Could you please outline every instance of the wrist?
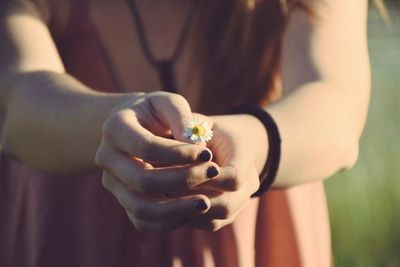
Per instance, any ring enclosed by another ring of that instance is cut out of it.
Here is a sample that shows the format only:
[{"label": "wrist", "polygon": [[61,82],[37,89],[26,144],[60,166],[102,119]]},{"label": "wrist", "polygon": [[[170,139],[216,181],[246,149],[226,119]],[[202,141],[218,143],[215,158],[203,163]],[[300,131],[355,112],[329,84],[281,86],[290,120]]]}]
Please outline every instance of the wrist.
[{"label": "wrist", "polygon": [[235,108],[229,113],[234,114],[248,114],[252,116],[262,123],[267,133],[268,141],[268,153],[266,162],[260,176],[260,187],[251,197],[260,196],[269,189],[275,180],[279,166],[281,154],[281,142],[279,130],[274,120],[268,112],[260,107],[248,105],[244,105]]},{"label": "wrist", "polygon": [[246,145],[246,149],[251,150],[252,159],[253,163],[259,174],[260,174],[264,166],[267,159],[268,153],[268,137],[267,132],[264,126],[258,119],[251,115],[247,114],[236,114],[232,115],[210,116],[216,125],[222,125],[223,128],[230,129],[229,131],[236,136],[240,138],[237,142],[241,142]]},{"label": "wrist", "polygon": [[243,132],[246,134],[246,141],[247,139],[250,145],[254,155],[254,163],[257,170],[258,174],[261,174],[267,160],[269,148],[268,141],[268,134],[263,124],[255,117],[251,115],[248,114],[234,115],[239,117],[239,116],[243,118],[243,123],[241,124],[244,130]]}]

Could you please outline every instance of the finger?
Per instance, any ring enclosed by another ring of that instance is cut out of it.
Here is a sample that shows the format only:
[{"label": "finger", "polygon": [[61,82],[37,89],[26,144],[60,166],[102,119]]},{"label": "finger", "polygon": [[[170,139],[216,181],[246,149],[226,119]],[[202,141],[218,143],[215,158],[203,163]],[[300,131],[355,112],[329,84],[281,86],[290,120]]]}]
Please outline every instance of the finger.
[{"label": "finger", "polygon": [[243,209],[247,206],[243,204],[234,212],[228,216],[214,216],[216,215],[211,209],[206,213],[208,214],[201,215],[197,215],[187,219],[186,224],[202,230],[209,231],[216,231],[227,225],[228,225],[234,222],[237,217],[243,210]]},{"label": "finger", "polygon": [[[245,207],[247,202],[251,199],[251,195],[255,192],[254,186],[253,186],[251,181],[249,180],[243,186],[240,191],[234,192],[222,192],[219,194],[207,195],[210,200],[211,206],[209,210],[205,216],[199,216],[202,217],[206,217],[210,219],[221,219],[225,220],[230,218],[235,215],[239,212]],[[201,190],[200,193],[204,193]]]},{"label": "finger", "polygon": [[154,112],[155,117],[164,125],[171,130],[173,135],[176,140],[185,141],[183,135],[185,126],[188,124],[192,117],[192,114],[190,106],[187,101],[183,96],[177,94],[165,93],[158,92],[156,93],[151,93],[147,95],[147,99],[149,102]]},{"label": "finger", "polygon": [[184,164],[202,161],[203,162],[211,160],[212,154],[210,150],[201,146],[186,143],[153,135],[153,134],[141,126],[136,117],[134,111],[129,109],[125,109],[114,114],[103,126],[103,133],[104,137],[121,150],[128,154],[148,161],[169,164]]},{"label": "finger", "polygon": [[214,162],[209,162],[196,165],[189,165],[173,167],[159,168],[154,168],[149,164],[137,159],[128,157],[119,151],[106,144],[102,144],[109,147],[103,149],[107,152],[102,152],[103,154],[96,157],[97,162],[101,167],[120,179],[124,184],[137,191],[148,195],[161,194],[177,192],[181,192],[194,189],[198,185],[207,181],[218,175],[218,167]]},{"label": "finger", "polygon": [[[240,190],[243,184],[250,180],[255,189],[259,187],[259,176],[254,166],[253,159],[252,155],[248,153],[248,149],[239,147],[232,148],[231,155],[222,159],[218,157],[215,159],[217,163],[221,163],[220,172],[218,176],[202,186],[203,188],[232,192]],[[222,148],[219,147],[212,147],[217,150]]]},{"label": "finger", "polygon": [[108,172],[104,172],[102,178],[103,186],[116,197],[120,204],[131,214],[136,218],[142,220],[172,220],[185,218],[200,214],[207,212],[210,206],[209,199],[203,195],[195,195],[174,199],[160,200],[152,199],[148,199],[138,194],[137,192],[131,191],[115,177]]},{"label": "finger", "polygon": [[169,194],[179,192],[185,192],[189,190],[194,190],[199,185],[214,178],[209,174],[211,169],[213,170],[218,168],[214,162],[197,165],[161,168],[145,169],[138,169],[136,177],[125,175],[120,177],[125,177],[124,182],[127,183],[136,185],[136,190],[146,194]]},{"label": "finger", "polygon": [[[204,115],[200,114],[195,114],[191,112],[190,106],[185,98],[178,94],[164,93],[157,92],[152,94],[148,94],[148,100],[153,111],[154,115],[162,125],[168,129],[171,129],[172,134],[175,139],[180,141],[187,142],[194,142],[189,139],[185,137],[184,133],[185,129],[195,117],[200,119],[201,122],[206,122],[211,129],[213,124],[212,119]],[[196,144],[204,146],[206,142],[202,141],[202,142]]]},{"label": "finger", "polygon": [[239,178],[241,174],[238,174],[238,170],[235,166],[227,165],[229,166],[224,166],[219,168],[219,172],[218,176],[213,179],[210,180],[206,183],[200,186],[201,188],[217,190],[232,192],[236,191],[240,189],[243,181]]}]

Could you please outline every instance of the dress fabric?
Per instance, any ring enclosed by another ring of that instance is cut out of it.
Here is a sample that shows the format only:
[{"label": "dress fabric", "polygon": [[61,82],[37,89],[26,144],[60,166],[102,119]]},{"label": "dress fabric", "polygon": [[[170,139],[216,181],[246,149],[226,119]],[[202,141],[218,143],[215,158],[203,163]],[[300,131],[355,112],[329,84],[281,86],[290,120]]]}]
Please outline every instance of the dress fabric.
[{"label": "dress fabric", "polygon": [[[253,199],[234,223],[216,232],[206,232],[186,227],[170,233],[158,234],[136,232],[124,211],[114,197],[102,187],[100,170],[76,175],[56,175],[35,170],[1,153],[0,161],[0,267],[46,267],[51,266],[64,267],[107,267],[111,266],[116,267],[182,267],[265,267],[261,259],[265,248],[262,241],[266,238],[264,228],[267,219],[264,203],[266,196],[262,197],[259,204],[258,199]],[[76,20],[83,16],[77,15],[74,23],[80,30],[61,38],[55,37],[58,48],[68,72],[90,87],[105,92],[113,92],[117,86],[95,33],[88,27],[83,29]],[[73,1],[75,6],[85,1]]]}]

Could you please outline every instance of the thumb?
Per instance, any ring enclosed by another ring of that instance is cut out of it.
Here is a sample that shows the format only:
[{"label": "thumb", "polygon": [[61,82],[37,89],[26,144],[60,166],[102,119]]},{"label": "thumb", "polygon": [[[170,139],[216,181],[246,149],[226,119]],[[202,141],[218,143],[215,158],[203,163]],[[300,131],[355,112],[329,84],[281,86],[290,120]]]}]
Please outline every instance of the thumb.
[{"label": "thumb", "polygon": [[193,116],[190,106],[186,99],[183,96],[176,94],[164,92],[156,92],[148,94],[148,100],[153,110],[155,117],[159,120],[162,125],[171,130],[173,137],[177,140],[184,142],[188,141],[184,136],[184,130],[191,120],[192,120]]}]

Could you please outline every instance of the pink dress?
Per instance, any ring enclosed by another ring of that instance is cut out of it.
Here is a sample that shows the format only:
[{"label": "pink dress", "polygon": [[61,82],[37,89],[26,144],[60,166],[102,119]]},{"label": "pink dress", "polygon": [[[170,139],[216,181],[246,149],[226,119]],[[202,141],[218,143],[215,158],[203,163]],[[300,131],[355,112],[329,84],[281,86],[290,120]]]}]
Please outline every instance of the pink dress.
[{"label": "pink dress", "polygon": [[[136,231],[116,199],[102,187],[100,171],[75,175],[55,175],[35,170],[1,153],[0,163],[0,267],[46,267],[50,266],[65,267],[79,266],[114,267],[151,267],[170,266],[201,267],[205,266],[230,267],[266,267],[268,262],[275,261],[270,257],[275,245],[271,240],[280,240],[284,243],[285,255],[273,254],[277,262],[286,262],[288,267],[301,266],[299,249],[293,225],[282,220],[291,216],[277,216],[274,212],[274,207],[283,213],[290,209],[282,197],[279,203],[273,192],[269,192],[260,199],[253,199],[234,223],[216,232],[206,232],[189,228],[183,228],[170,233],[161,234],[141,233]],[[112,73],[103,54],[98,38],[91,28],[82,18],[85,11],[82,1],[73,1],[74,15],[69,33],[61,37],[54,33],[55,40],[68,72],[89,86],[107,92],[112,92],[116,87]]]}]

